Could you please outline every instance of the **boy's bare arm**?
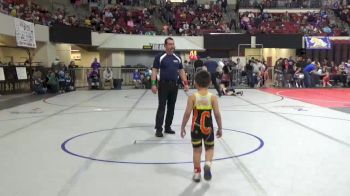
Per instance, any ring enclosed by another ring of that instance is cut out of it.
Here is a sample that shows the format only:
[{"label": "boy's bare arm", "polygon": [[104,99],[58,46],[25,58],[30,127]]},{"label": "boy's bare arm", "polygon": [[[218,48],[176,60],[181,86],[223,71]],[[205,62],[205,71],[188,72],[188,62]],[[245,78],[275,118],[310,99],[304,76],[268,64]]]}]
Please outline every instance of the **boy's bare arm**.
[{"label": "boy's bare arm", "polygon": [[216,96],[212,96],[212,102],[214,114],[217,124],[218,127],[217,136],[220,137],[222,136],[222,124],[221,113],[220,113],[218,101]]},{"label": "boy's bare arm", "polygon": [[184,114],[182,123],[181,128],[181,136],[184,137],[186,133],[185,130],[186,125],[190,117],[194,104],[194,99],[195,99],[193,95],[188,97],[187,106]]},{"label": "boy's bare arm", "polygon": [[181,128],[185,128],[186,125],[189,119],[193,108],[194,103],[193,99],[194,100],[193,94],[192,96],[190,96],[188,97],[187,106],[184,114]]}]

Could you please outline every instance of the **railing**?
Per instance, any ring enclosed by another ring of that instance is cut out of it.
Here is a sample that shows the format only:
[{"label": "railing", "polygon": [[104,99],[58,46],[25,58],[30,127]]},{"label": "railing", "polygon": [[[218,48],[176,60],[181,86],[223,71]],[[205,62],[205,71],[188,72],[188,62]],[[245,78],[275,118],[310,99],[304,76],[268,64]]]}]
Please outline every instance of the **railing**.
[{"label": "railing", "polygon": [[[120,79],[124,82],[121,83],[125,86],[132,86],[133,84],[133,72],[137,69],[142,73],[147,69],[144,67],[138,68],[136,67],[132,68],[112,67],[111,66],[111,70],[113,73],[113,79]],[[93,70],[90,68],[77,68],[73,71],[75,74],[75,85],[77,88],[86,87],[88,86],[88,74]],[[102,67],[99,71],[99,75],[103,77],[103,71],[106,69]]]},{"label": "railing", "polygon": [[[268,67],[267,70],[259,75],[250,73],[233,68],[231,74],[231,81],[230,85],[234,86],[237,88],[257,88],[261,87],[296,88],[300,88],[304,87],[304,78],[302,73],[297,75],[282,72],[282,71],[274,69],[274,67]],[[15,66],[0,66],[4,71],[6,81],[0,81],[0,94],[10,94],[31,92],[31,88],[32,84],[31,77],[32,72],[28,66],[27,71],[28,79],[24,80],[18,80],[17,78]],[[122,87],[134,86],[133,77],[133,72],[138,69],[142,75],[147,68],[141,67],[134,67],[130,68],[118,67],[112,67],[111,69],[113,73],[113,79],[122,81]],[[76,68],[74,69],[68,69],[75,83],[75,87],[80,88],[88,87],[88,75],[92,68]],[[337,86],[344,85],[350,87],[350,72],[347,74],[336,74],[330,76],[330,81],[333,86]],[[315,74],[311,74],[311,87],[322,87],[322,76]],[[194,88],[194,82],[193,82],[195,71],[193,68],[185,68],[191,88]],[[43,67],[37,67],[42,73],[43,80],[51,68]],[[103,72],[105,68],[100,68],[100,80],[103,76]],[[254,80],[254,84],[248,83]]]},{"label": "railing", "polygon": [[[17,78],[16,67],[14,66],[0,66],[4,72],[5,80],[0,80],[0,94],[5,94],[22,93],[29,92],[31,91],[30,84],[30,75],[27,76],[28,79],[24,80],[20,80]],[[29,73],[29,69],[27,66],[27,73]],[[22,66],[17,66],[20,67],[24,67]]]}]

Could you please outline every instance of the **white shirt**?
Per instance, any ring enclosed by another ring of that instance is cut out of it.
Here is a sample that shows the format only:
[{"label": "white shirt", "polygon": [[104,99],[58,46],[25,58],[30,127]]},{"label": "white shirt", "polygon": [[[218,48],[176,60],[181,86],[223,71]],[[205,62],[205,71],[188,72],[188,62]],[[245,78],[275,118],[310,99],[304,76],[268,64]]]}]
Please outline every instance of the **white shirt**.
[{"label": "white shirt", "polygon": [[113,73],[111,70],[108,74],[107,68],[105,71],[104,69],[103,75],[104,79],[109,80],[113,79]]},{"label": "white shirt", "polygon": [[240,62],[238,63],[237,63],[236,67],[237,69],[242,71],[243,69],[244,68],[242,63]]},{"label": "white shirt", "polygon": [[253,73],[259,73],[260,72],[258,63],[254,63],[252,64],[253,68]]},{"label": "white shirt", "polygon": [[183,29],[186,30],[190,29],[189,28],[189,24],[187,23],[186,23],[183,25]]},{"label": "white shirt", "polygon": [[221,61],[219,61],[218,64],[218,66],[216,70],[217,72],[222,73],[223,71],[224,63]]}]

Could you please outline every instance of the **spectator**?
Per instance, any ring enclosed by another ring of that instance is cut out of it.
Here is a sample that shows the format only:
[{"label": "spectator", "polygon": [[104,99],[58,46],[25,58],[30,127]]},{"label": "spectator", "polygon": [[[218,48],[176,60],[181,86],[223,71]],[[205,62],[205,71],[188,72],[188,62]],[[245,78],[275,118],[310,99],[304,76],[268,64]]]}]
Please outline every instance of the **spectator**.
[{"label": "spectator", "polygon": [[91,63],[91,68],[94,70],[99,70],[101,66],[97,59],[98,58],[94,58],[94,60],[92,64]]},{"label": "spectator", "polygon": [[90,89],[92,89],[94,87],[99,87],[99,82],[100,78],[99,71],[98,69],[93,69],[88,75],[88,84]]},{"label": "spectator", "polygon": [[346,81],[347,83],[347,75],[346,71],[345,62],[342,62],[338,67],[338,79],[343,85],[343,87],[346,87],[347,86]]},{"label": "spectator", "polygon": [[151,89],[151,80],[152,70],[148,68],[146,68],[146,70],[144,72],[143,85],[144,85],[146,89]]},{"label": "spectator", "polygon": [[239,57],[238,59],[237,57],[236,62],[236,69],[238,73],[238,81],[240,85],[242,81],[242,74],[244,73],[242,73],[244,70],[244,66]]},{"label": "spectator", "polygon": [[133,80],[135,87],[135,88],[139,88],[140,87],[142,83],[141,80],[141,76],[138,70],[139,69],[135,69],[135,71],[133,73]]},{"label": "spectator", "polygon": [[249,61],[245,67],[245,71],[247,75],[247,79],[248,87],[249,85],[252,89],[254,87],[255,83],[254,84],[253,72],[254,66],[253,68],[254,59],[253,59]]},{"label": "spectator", "polygon": [[57,74],[60,69],[60,61],[59,57],[56,57],[51,66],[51,69],[56,73],[57,71]]},{"label": "spectator", "polygon": [[103,75],[103,79],[102,84],[103,90],[105,87],[107,82],[108,83],[109,83],[111,88],[114,89],[113,80],[113,73],[110,67],[108,67],[104,70]]},{"label": "spectator", "polygon": [[43,83],[42,77],[42,73],[38,68],[34,67],[33,78],[32,76],[33,82],[33,94],[45,94],[47,90],[44,86]]},{"label": "spectator", "polygon": [[59,78],[58,76],[59,89],[59,93],[65,93],[66,86],[66,82],[65,73],[63,70],[61,70],[58,72]]},{"label": "spectator", "polygon": [[55,73],[53,72],[49,72],[49,74],[47,78],[47,84],[48,92],[51,93],[57,93],[59,90],[59,83]]},{"label": "spectator", "polygon": [[65,91],[67,92],[74,91],[75,89],[74,81],[73,81],[71,76],[70,76],[69,72],[66,72],[65,75],[65,87],[66,87]]}]

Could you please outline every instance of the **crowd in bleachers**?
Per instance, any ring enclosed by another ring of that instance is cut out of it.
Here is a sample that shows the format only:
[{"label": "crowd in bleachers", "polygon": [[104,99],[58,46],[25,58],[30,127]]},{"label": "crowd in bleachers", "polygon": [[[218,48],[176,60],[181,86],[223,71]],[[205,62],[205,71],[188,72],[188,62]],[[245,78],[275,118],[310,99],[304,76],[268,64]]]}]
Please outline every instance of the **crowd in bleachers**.
[{"label": "crowd in bleachers", "polygon": [[240,6],[240,7],[245,8],[253,8],[262,9],[260,10],[267,8],[319,8],[322,4],[322,2],[318,0],[253,0],[255,1],[249,0],[239,0]]},{"label": "crowd in bleachers", "polygon": [[[16,17],[39,24],[48,25],[57,24],[63,24],[71,26],[83,26],[91,28],[94,31],[101,32],[125,34],[154,34],[158,33],[165,35],[201,35],[213,32],[232,32],[233,28],[236,28],[236,23],[234,19],[229,23],[224,20],[224,14],[227,9],[227,0],[221,0],[210,4],[200,5],[194,0],[176,4],[162,0],[159,5],[151,5],[146,8],[140,8],[128,7],[123,4],[137,5],[141,2],[128,0],[120,1],[116,4],[105,4],[98,0],[95,7],[92,7],[90,15],[84,18],[80,18],[75,15],[69,15],[62,9],[57,9],[52,12],[34,3],[28,4],[28,2],[23,0],[0,0],[0,12]],[[266,0],[255,5],[261,10],[257,12],[240,13],[239,18],[240,27],[247,32],[253,34],[261,33],[270,34],[288,34],[327,35],[341,36],[348,35],[346,31],[338,26],[335,22],[330,21],[326,11],[302,13],[268,13],[263,10],[273,5],[276,1]],[[346,7],[338,6],[334,8],[336,15],[346,22],[350,22],[350,10]],[[161,32],[157,32],[156,28],[152,21],[152,17],[156,17],[160,15],[164,23]],[[285,5],[288,7],[298,7],[304,5],[306,1],[292,0]]]},{"label": "crowd in bleachers", "polygon": [[350,24],[350,6],[342,6],[342,5],[338,3],[334,3],[336,4],[333,4],[333,8],[332,8],[334,12],[334,14],[338,17],[344,22],[348,24]]},{"label": "crowd in bleachers", "polygon": [[142,34],[154,34],[155,30],[156,30],[154,25],[151,21],[152,15],[154,10],[146,8],[140,9],[127,9],[120,4],[116,5],[108,5],[103,8],[97,7],[92,8],[90,16],[85,18],[84,22],[84,26],[92,28],[93,31],[112,33]]},{"label": "crowd in bleachers", "polygon": [[15,17],[38,24],[47,25],[58,24],[62,24],[70,26],[83,26],[91,28],[94,31],[112,33],[143,34],[148,34],[146,33],[154,34],[155,28],[151,21],[152,13],[152,9],[142,8],[144,9],[126,9],[122,3],[115,5],[107,5],[102,7],[94,7],[91,11],[91,15],[83,19],[75,15],[68,15],[64,10],[59,8],[51,13],[45,8],[33,3],[29,5],[27,1],[17,0],[1,0],[0,7],[0,12]]},{"label": "crowd in bleachers", "polygon": [[223,17],[223,13],[225,12],[227,4],[227,0],[205,5],[199,5],[193,1],[185,3],[179,4],[173,4],[169,1],[168,1],[160,5],[160,10],[164,24],[163,31],[162,33],[166,35],[202,35],[206,33],[217,32],[230,32],[230,26],[224,21]]},{"label": "crowd in bleachers", "polygon": [[287,12],[279,14],[280,13],[273,13],[261,12],[255,13],[251,12],[247,13],[240,13],[240,22],[241,28],[252,34],[262,33],[267,34],[293,34],[316,35],[339,36],[347,35],[346,31],[339,28],[337,24],[333,22],[330,22],[328,15],[324,10],[319,13],[314,12],[302,13],[289,13]]},{"label": "crowd in bleachers", "polygon": [[151,22],[156,12],[161,12],[164,23],[162,34],[175,35],[201,35],[210,32],[230,32],[229,24],[223,22],[223,11],[226,11],[227,0],[222,0],[217,3],[210,5],[199,5],[194,1],[189,1],[186,3],[174,4],[169,1],[162,1],[159,6],[152,5],[146,8],[125,7],[124,4],[139,4],[139,1],[125,1],[114,4],[103,4],[98,0],[96,6],[91,8],[91,14],[84,18],[80,18],[76,15],[68,15],[64,10],[59,8],[51,12],[37,4],[33,3],[29,5],[27,1],[17,0],[1,0],[0,5],[0,12],[15,17],[38,24],[47,25],[58,24],[62,24],[70,26],[82,26],[91,28],[94,31],[101,32],[127,34],[156,34],[156,26]]}]

